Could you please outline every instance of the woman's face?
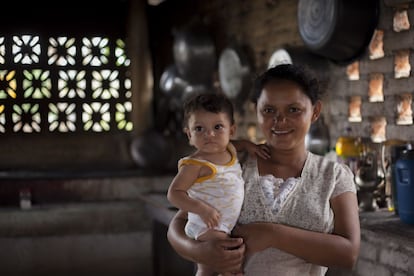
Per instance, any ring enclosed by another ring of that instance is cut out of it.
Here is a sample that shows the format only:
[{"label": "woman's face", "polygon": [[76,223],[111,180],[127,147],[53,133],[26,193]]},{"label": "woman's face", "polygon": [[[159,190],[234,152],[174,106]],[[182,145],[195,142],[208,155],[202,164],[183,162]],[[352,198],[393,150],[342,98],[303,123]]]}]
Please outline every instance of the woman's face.
[{"label": "woman's face", "polygon": [[267,142],[272,148],[282,150],[305,149],[305,137],[309,129],[312,122],[316,121],[321,111],[321,102],[319,101],[313,106],[310,99],[303,91],[301,87],[292,81],[274,81],[268,83],[263,89],[261,94],[257,102],[257,113],[258,123],[265,137]]}]

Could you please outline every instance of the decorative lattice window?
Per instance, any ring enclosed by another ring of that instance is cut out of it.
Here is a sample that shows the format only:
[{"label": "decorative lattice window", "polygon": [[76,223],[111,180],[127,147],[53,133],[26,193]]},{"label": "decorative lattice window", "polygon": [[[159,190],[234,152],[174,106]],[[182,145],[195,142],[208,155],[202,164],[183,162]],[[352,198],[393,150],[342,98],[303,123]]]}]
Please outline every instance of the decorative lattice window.
[{"label": "decorative lattice window", "polygon": [[131,97],[131,84],[129,68],[130,61],[126,53],[126,47],[124,39],[100,36],[53,36],[49,37],[38,34],[12,34],[0,36],[0,133],[50,133],[91,132],[95,133],[108,132],[131,132],[133,128],[130,116],[132,110]]}]

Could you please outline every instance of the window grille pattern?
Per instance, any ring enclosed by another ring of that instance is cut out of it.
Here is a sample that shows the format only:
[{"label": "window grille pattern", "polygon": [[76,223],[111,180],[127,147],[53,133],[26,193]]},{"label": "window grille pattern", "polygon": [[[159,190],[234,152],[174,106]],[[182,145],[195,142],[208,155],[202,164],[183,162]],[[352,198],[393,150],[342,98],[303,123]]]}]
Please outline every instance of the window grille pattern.
[{"label": "window grille pattern", "polygon": [[123,40],[97,36],[87,37],[71,37],[67,36],[45,37],[39,35],[26,34],[22,35],[0,36],[0,133],[49,133],[92,132],[96,133],[105,132],[130,132],[134,128],[131,119],[132,106],[131,99],[131,81],[128,76],[130,61],[126,53],[126,45]]}]

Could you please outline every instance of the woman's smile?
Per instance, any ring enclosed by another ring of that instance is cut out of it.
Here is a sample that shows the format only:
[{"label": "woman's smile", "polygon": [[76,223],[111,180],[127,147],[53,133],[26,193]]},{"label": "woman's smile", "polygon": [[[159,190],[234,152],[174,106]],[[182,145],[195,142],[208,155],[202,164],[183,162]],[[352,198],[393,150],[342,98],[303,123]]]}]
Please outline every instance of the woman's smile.
[{"label": "woman's smile", "polygon": [[284,135],[285,135],[289,134],[293,132],[293,129],[287,130],[272,128],[271,130],[272,134],[279,136]]}]

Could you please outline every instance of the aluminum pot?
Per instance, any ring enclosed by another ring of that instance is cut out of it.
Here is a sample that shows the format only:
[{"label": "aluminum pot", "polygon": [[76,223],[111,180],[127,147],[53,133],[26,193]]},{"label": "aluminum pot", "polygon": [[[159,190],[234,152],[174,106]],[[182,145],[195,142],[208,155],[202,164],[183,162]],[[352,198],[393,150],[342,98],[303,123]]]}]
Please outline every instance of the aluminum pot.
[{"label": "aluminum pot", "polygon": [[330,136],[328,127],[325,123],[322,115],[316,122],[312,124],[310,128],[308,133],[305,138],[305,142],[307,149],[311,152],[322,156],[328,153],[330,149]]},{"label": "aluminum pot", "polygon": [[187,80],[183,79],[183,78],[179,73],[175,64],[173,64],[168,66],[162,74],[160,80],[160,85],[161,91],[163,91],[166,95],[178,98],[181,98],[186,88],[189,84]]},{"label": "aluminum pot", "polygon": [[158,131],[154,129],[149,129],[140,136],[135,138],[131,141],[130,148],[131,157],[134,161],[138,167],[152,169],[165,169],[171,157],[172,153],[173,146],[170,140],[164,135]]},{"label": "aluminum pot", "polygon": [[178,71],[183,78],[193,84],[205,84],[209,85],[212,81],[213,74],[216,66],[216,53],[214,43],[206,31],[195,28],[188,29],[174,31],[173,56]]},{"label": "aluminum pot", "polygon": [[300,35],[305,45],[314,53],[325,57],[335,62],[342,63],[349,63],[364,53],[371,39],[378,22],[379,14],[379,0],[299,0],[298,7],[298,23]]}]

